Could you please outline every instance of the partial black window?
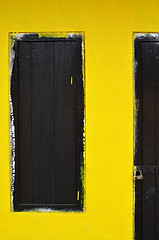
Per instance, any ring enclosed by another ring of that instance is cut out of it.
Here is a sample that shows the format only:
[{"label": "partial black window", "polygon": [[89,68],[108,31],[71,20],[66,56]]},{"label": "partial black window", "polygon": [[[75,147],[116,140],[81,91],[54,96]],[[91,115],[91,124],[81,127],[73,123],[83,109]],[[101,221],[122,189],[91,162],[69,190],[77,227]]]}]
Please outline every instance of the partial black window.
[{"label": "partial black window", "polygon": [[159,34],[136,34],[135,43],[135,78],[136,112],[136,124],[135,147],[135,157],[134,162],[136,167],[135,178],[136,179],[135,186],[135,240],[154,240],[159,239],[159,229],[158,225],[159,221]]},{"label": "partial black window", "polygon": [[11,93],[13,105],[13,109],[15,129],[15,141],[16,145],[15,152],[15,172],[14,195],[13,203],[15,211],[39,208],[66,209],[83,209],[83,198],[81,170],[83,165],[83,141],[84,107],[84,98],[83,75],[82,66],[83,62],[82,51],[82,36],[74,36],[67,39],[63,38],[40,38],[35,34],[26,34],[20,40],[16,39],[14,45],[15,56],[11,81]]}]

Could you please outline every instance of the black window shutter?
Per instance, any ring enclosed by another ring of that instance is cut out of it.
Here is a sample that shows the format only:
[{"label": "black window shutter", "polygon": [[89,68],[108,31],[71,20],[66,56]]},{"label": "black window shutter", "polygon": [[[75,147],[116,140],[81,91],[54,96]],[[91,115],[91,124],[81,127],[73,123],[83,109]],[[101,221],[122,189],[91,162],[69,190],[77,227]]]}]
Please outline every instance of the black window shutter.
[{"label": "black window shutter", "polygon": [[[136,178],[135,187],[135,240],[147,240],[149,239],[154,240],[159,239],[159,230],[158,226],[159,218],[159,147],[159,36],[151,34],[139,34],[135,39],[134,51],[135,55],[135,80],[136,114],[135,156],[134,161],[136,168],[135,174],[138,174],[138,178]],[[139,176],[142,172],[143,178]]]},{"label": "black window shutter", "polygon": [[15,42],[15,57],[12,75],[11,88],[12,94],[15,128],[16,149],[15,154],[15,175],[14,198],[14,210],[17,211],[39,208],[66,209],[78,209],[82,210],[82,184],[80,168],[83,163],[83,130],[84,108],[84,94],[82,74],[82,37],[78,37],[67,39],[40,38],[34,34],[34,38],[28,35],[21,40]]}]

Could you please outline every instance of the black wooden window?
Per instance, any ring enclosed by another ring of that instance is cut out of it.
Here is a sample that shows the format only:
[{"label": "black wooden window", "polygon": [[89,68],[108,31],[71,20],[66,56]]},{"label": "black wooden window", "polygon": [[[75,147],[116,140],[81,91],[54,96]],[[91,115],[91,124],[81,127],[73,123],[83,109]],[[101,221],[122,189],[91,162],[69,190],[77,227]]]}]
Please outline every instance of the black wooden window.
[{"label": "black wooden window", "polygon": [[39,208],[64,209],[83,209],[83,201],[82,182],[80,169],[83,164],[83,130],[84,108],[84,96],[82,66],[83,62],[82,53],[82,36],[75,36],[67,39],[63,38],[40,38],[35,34],[26,34],[20,40],[16,39],[14,45],[15,56],[11,81],[11,92],[13,104],[13,108],[15,129],[15,141],[16,145],[15,152],[15,178],[13,198],[14,210],[17,211]]}]

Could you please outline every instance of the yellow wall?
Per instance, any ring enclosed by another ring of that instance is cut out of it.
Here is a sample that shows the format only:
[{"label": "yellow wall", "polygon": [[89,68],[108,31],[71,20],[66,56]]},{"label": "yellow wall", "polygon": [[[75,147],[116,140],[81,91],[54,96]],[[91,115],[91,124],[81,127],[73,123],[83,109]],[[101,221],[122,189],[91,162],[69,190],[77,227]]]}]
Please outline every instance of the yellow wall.
[{"label": "yellow wall", "polygon": [[[0,135],[0,164],[1,168],[0,179],[0,240],[26,240],[30,239],[39,240],[99,240],[103,239],[116,240],[126,240],[133,239],[133,180],[132,176],[133,164],[133,50],[132,32],[159,32],[159,2],[154,0],[82,0],[78,1],[70,0],[0,0]],[[58,31],[85,31],[86,71],[86,213],[61,213],[57,212],[49,213],[14,213],[10,211],[10,152],[9,123],[9,82],[8,59],[8,32],[55,32]]]}]

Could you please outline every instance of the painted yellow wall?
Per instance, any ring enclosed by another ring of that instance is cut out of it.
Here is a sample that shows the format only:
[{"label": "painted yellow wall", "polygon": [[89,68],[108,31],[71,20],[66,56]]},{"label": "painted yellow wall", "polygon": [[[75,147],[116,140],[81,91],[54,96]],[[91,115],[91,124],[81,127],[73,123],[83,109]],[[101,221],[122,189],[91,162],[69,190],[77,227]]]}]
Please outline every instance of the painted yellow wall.
[{"label": "painted yellow wall", "polygon": [[[151,0],[83,0],[78,1],[72,0],[0,0],[0,137],[0,164],[1,168],[0,175],[0,240],[72,240],[99,240],[103,239],[114,240],[128,240],[133,239],[133,180],[132,176],[133,164],[133,50],[132,32],[159,32],[159,1]],[[8,58],[8,32],[55,32],[58,31],[85,31],[86,69],[86,213],[26,213],[14,213],[10,211],[10,161],[9,114],[9,81]]]}]

